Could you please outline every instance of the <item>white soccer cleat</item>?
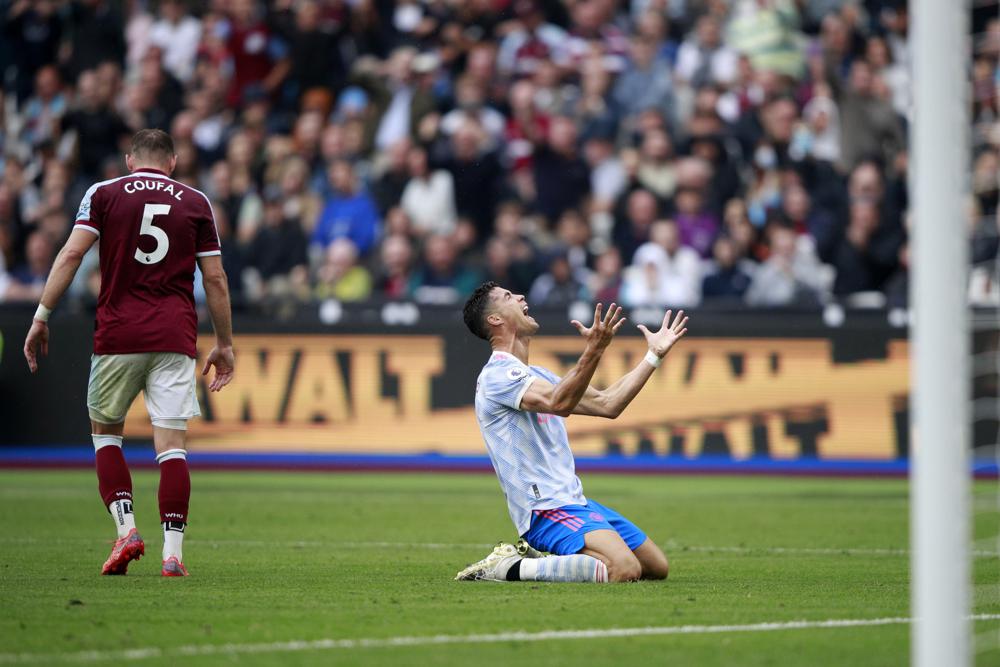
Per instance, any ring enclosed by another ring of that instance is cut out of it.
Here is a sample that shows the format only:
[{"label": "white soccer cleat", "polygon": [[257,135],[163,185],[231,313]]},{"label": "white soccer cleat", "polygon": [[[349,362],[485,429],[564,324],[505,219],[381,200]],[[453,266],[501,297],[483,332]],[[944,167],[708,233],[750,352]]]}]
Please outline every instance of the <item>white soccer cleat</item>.
[{"label": "white soccer cleat", "polygon": [[516,546],[508,543],[500,542],[487,557],[465,568],[456,575],[455,580],[496,581],[506,581],[506,575],[511,566],[522,558]]},{"label": "white soccer cleat", "polygon": [[524,538],[520,538],[515,545],[518,552],[522,557],[535,559],[549,556],[550,554],[537,550],[530,545]]}]

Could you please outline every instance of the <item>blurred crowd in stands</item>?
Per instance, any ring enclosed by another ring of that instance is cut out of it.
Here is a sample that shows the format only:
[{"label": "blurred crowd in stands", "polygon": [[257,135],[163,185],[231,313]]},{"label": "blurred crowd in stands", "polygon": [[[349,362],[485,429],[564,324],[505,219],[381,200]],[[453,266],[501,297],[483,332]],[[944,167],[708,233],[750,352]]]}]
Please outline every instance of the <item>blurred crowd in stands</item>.
[{"label": "blurred crowd in stands", "polygon": [[[213,203],[235,304],[250,310],[327,298],[347,302],[382,299],[454,305],[484,279],[496,280],[541,306],[601,299],[636,306],[744,305],[817,307],[834,299],[855,306],[905,306],[908,286],[907,123],[912,114],[907,4],[902,0],[267,0],[0,0],[0,301],[36,301],[55,254],[69,233],[80,198],[93,182],[126,174],[122,155],[132,131],[146,127],[165,128],[177,141],[176,179],[204,190]],[[997,100],[1000,25],[993,12],[974,11],[970,41],[970,131],[949,128],[956,141],[971,140],[971,190],[966,218],[940,221],[969,236],[974,264],[969,290],[973,303],[996,304],[1000,146]],[[94,251],[70,291],[78,304],[93,304],[101,283]]]}]

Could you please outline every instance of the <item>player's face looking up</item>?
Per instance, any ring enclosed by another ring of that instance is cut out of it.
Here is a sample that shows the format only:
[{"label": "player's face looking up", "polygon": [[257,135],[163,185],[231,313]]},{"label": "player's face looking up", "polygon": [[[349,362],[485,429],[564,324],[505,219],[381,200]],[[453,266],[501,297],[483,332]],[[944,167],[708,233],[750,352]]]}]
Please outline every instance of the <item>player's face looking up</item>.
[{"label": "player's face looking up", "polygon": [[512,330],[517,335],[531,335],[538,331],[539,326],[536,320],[528,313],[529,308],[524,295],[514,294],[509,290],[498,286],[491,291],[491,298],[492,306],[491,311],[487,317],[487,322],[493,327],[498,326],[508,330]]}]

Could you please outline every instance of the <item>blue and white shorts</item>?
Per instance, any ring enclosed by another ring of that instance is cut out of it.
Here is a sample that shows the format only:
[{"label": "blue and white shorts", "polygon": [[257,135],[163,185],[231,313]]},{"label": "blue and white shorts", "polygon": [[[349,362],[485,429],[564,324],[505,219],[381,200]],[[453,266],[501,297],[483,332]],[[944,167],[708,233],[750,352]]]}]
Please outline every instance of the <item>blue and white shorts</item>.
[{"label": "blue and white shorts", "polygon": [[522,536],[533,548],[558,555],[568,555],[580,552],[585,546],[584,534],[598,530],[612,530],[618,533],[629,548],[635,550],[646,541],[647,537],[636,525],[614,510],[589,499],[586,505],[569,505],[554,509],[533,511],[529,530]]}]

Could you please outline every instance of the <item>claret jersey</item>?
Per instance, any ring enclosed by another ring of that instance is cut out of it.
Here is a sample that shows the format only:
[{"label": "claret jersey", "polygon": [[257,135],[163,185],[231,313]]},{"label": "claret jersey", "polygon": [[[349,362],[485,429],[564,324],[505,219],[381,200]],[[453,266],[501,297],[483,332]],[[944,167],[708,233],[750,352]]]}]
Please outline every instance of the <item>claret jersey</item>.
[{"label": "claret jersey", "polygon": [[206,196],[198,190],[174,180],[158,170],[144,168],[126,176],[97,183],[86,192],[76,217],[75,227],[99,235],[101,283],[94,340],[94,351],[97,355],[154,352],[172,352],[196,357],[197,321],[193,292],[196,258],[221,254],[221,247],[211,206]]}]

